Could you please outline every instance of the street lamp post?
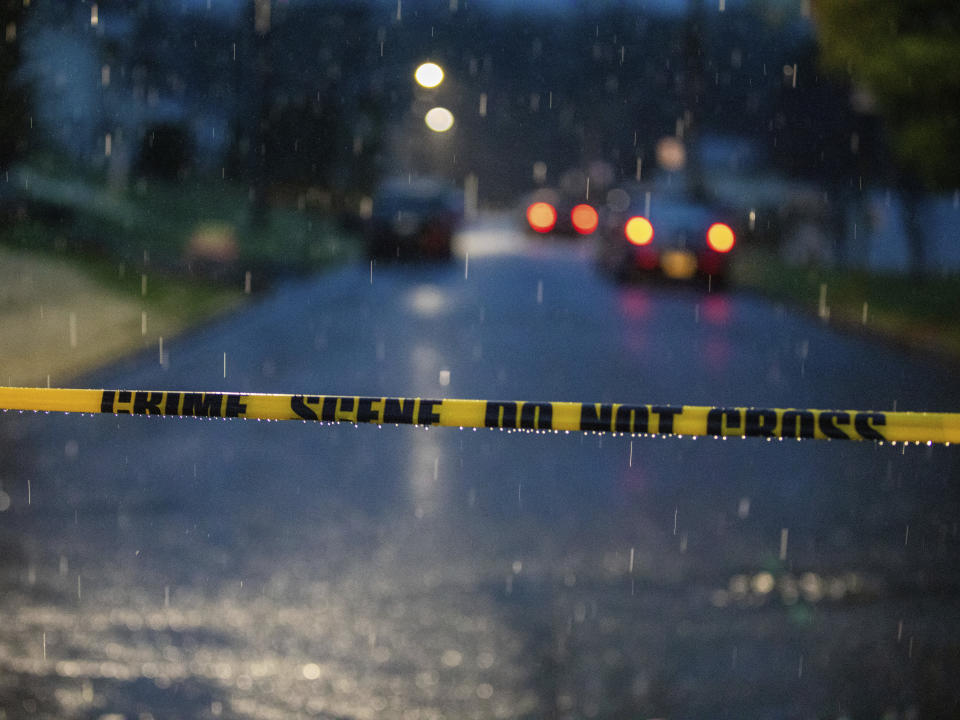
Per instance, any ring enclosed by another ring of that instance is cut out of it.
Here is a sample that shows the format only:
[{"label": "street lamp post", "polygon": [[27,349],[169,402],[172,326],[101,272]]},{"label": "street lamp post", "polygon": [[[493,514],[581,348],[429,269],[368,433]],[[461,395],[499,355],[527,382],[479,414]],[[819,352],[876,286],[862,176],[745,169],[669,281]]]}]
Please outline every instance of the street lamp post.
[{"label": "street lamp post", "polygon": [[392,130],[392,142],[395,172],[449,176],[451,172],[450,159],[453,153],[455,116],[450,108],[441,103],[441,98],[445,98],[457,89],[451,87],[444,69],[438,63],[425,61],[416,66],[408,77],[413,81],[411,102],[402,119]]},{"label": "street lamp post", "polygon": [[[433,62],[424,62],[417,67],[414,73],[414,79],[420,87],[430,90],[438,88],[443,82],[445,74],[441,66]],[[431,131],[438,133],[448,132],[452,127],[454,122],[454,116],[447,108],[433,105],[424,116],[424,122]]]}]

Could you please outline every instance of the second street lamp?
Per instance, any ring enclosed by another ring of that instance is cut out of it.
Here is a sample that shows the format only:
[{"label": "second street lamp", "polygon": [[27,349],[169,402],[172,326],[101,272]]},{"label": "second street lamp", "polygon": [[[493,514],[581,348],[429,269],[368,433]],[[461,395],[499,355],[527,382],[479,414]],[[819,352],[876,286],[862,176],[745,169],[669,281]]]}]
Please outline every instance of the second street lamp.
[{"label": "second street lamp", "polygon": [[434,107],[427,112],[424,118],[424,121],[429,129],[435,132],[442,133],[451,129],[454,123],[454,116],[449,110],[443,107]]}]

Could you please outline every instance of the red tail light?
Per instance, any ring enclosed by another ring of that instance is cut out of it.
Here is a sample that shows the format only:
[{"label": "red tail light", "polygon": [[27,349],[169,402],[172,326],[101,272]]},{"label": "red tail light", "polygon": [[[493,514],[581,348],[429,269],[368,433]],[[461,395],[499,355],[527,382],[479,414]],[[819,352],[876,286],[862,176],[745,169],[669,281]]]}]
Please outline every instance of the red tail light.
[{"label": "red tail light", "polygon": [[599,221],[598,213],[593,207],[587,204],[578,204],[571,210],[571,221],[576,231],[581,234],[590,234],[597,228]]},{"label": "red tail light", "polygon": [[721,223],[715,223],[707,230],[707,242],[710,248],[715,251],[721,253],[729,252],[733,247],[735,243],[735,235],[731,228],[725,224]]},{"label": "red tail light", "polygon": [[624,226],[624,232],[629,242],[635,245],[641,246],[649,244],[652,240],[654,235],[654,230],[652,224],[645,218],[640,216],[636,216],[629,219]]},{"label": "red tail light", "polygon": [[542,233],[550,232],[555,227],[557,216],[556,211],[550,203],[540,201],[532,204],[527,209],[526,216],[531,228],[537,232]]}]

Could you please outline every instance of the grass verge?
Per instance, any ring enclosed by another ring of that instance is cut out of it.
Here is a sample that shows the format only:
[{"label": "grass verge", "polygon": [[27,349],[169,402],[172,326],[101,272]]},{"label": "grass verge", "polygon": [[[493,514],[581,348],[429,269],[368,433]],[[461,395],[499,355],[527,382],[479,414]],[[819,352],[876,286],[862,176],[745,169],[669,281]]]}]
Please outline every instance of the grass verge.
[{"label": "grass verge", "polygon": [[161,338],[168,338],[243,303],[248,293],[266,288],[278,277],[316,272],[358,253],[359,243],[327,214],[308,208],[303,196],[294,207],[271,207],[259,222],[252,222],[246,189],[227,180],[189,179],[177,183],[142,179],[125,189],[109,189],[105,175],[53,155],[37,157],[7,174],[4,224],[0,228],[0,384],[25,385],[65,384],[80,374],[152,345],[161,361]]},{"label": "grass verge", "polygon": [[949,361],[960,361],[960,276],[927,277],[921,280],[905,276],[824,267],[796,267],[785,264],[774,254],[759,249],[741,253],[734,268],[733,281],[737,286],[754,289],[773,299],[787,303],[849,329],[872,334],[907,348],[924,352]]},{"label": "grass verge", "polygon": [[103,261],[58,258],[50,254],[0,247],[0,384],[26,386],[65,385],[82,373],[151,346],[159,347],[161,337],[169,338],[196,324],[238,307],[247,297],[240,291],[170,276],[159,276],[149,283],[145,295],[140,276],[131,274],[122,277]]}]

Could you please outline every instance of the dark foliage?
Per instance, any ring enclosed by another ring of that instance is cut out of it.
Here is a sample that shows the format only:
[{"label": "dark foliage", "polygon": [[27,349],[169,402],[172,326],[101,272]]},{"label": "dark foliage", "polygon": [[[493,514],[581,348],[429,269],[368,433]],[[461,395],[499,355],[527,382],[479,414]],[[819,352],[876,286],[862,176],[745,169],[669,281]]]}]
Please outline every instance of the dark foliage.
[{"label": "dark foliage", "polygon": [[193,162],[193,144],[189,132],[183,125],[175,123],[161,123],[149,128],[142,139],[136,169],[139,175],[170,181],[182,179],[189,173]]}]

